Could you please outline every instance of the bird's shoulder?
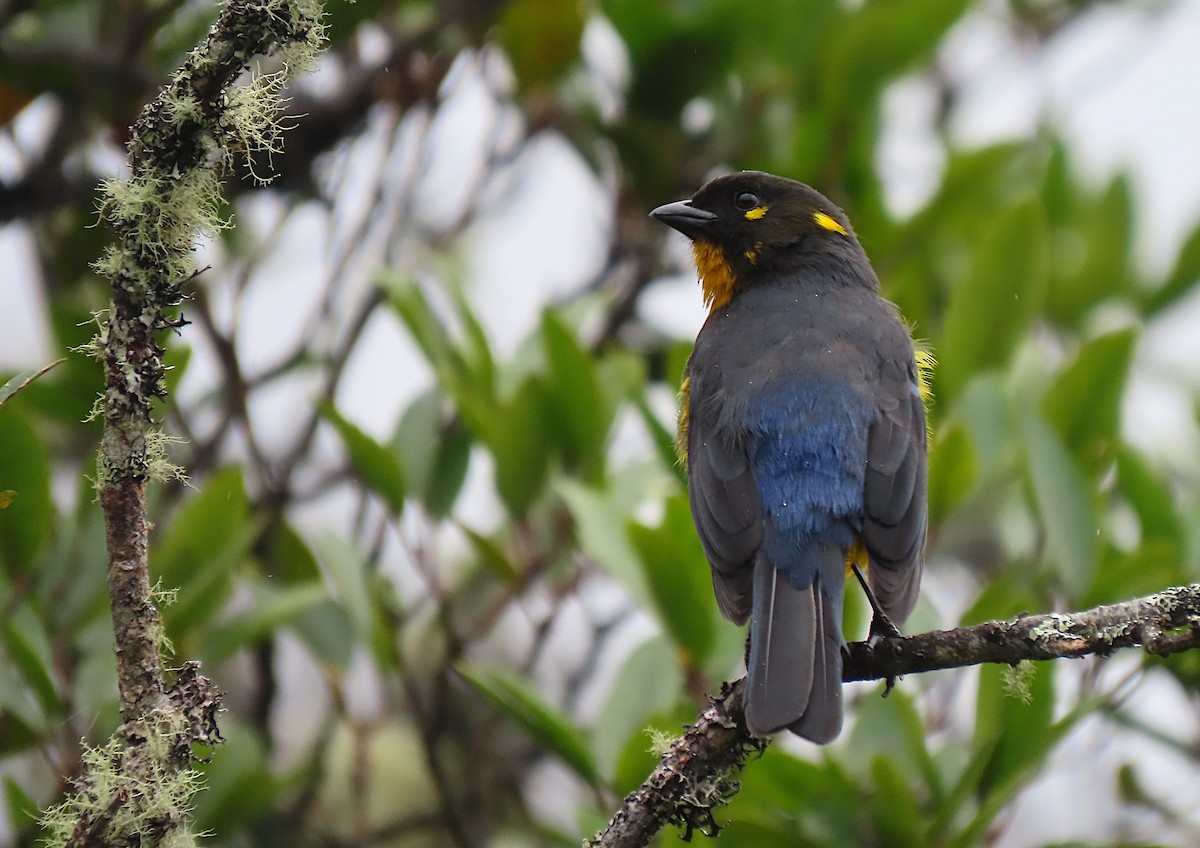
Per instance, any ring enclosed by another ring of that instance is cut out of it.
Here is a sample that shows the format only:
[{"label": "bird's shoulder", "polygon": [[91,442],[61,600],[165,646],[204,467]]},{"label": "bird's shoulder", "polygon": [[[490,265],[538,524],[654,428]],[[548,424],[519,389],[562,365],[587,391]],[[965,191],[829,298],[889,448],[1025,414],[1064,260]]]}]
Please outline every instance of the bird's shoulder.
[{"label": "bird's shoulder", "polygon": [[689,368],[694,391],[712,387],[742,384],[751,377],[797,378],[823,375],[852,377],[861,372],[869,376],[892,362],[905,367],[912,356],[912,340],[895,307],[875,291],[854,287],[820,287],[781,283],[759,286],[738,293],[725,307],[713,311],[699,334]]}]

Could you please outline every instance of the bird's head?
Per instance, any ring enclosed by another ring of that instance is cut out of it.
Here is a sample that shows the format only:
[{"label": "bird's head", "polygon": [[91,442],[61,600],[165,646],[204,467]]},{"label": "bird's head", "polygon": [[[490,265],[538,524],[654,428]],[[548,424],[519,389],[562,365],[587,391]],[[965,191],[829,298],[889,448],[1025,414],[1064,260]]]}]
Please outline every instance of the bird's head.
[{"label": "bird's head", "polygon": [[684,234],[693,241],[693,251],[706,301],[715,309],[725,306],[736,289],[752,284],[755,280],[796,269],[806,261],[821,255],[850,259],[853,267],[865,264],[869,278],[874,279],[845,213],[821,194],[804,183],[760,172],[747,171],[713,178],[690,199],[654,208],[651,216]]}]

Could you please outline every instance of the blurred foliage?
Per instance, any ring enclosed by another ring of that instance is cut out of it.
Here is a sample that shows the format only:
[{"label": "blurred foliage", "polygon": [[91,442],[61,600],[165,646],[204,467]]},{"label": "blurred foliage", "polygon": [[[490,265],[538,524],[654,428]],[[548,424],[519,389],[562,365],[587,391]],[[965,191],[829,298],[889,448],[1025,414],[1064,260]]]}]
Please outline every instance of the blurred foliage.
[{"label": "blurred foliage", "polygon": [[[1161,278],[1133,261],[1137,210],[1125,175],[1098,186],[1080,177],[1052,124],[1025,140],[962,150],[946,130],[958,83],[943,74],[938,46],[976,7],[964,0],[600,0],[362,1],[330,6],[330,72],[294,91],[296,119],[272,187],[232,184],[233,208],[274,208],[282,224],[224,233],[183,314],[195,323],[169,342],[174,389],[201,353],[218,376],[210,392],[171,398],[161,413],[192,483],[155,490],[151,559],[175,656],[200,659],[229,695],[221,728],[229,741],[208,763],[197,823],[223,845],[578,845],[654,764],[647,729],[672,735],[740,664],[743,636],[717,613],[673,450],[672,400],[690,340],[667,338],[643,321],[637,302],[650,283],[677,269],[645,210],[689,193],[718,167],[757,167],[812,182],[847,207],[891,296],[936,353],[928,594],[909,627],[922,628],[1109,602],[1197,579],[1196,483],[1142,453],[1121,434],[1126,387],[1145,328],[1194,294],[1200,275],[1200,223]],[[741,791],[717,817],[729,846],[941,845],[1039,844],[1039,823],[1016,815],[1015,799],[1051,768],[1065,738],[1086,719],[1181,758],[1193,782],[1200,774],[1194,730],[1153,727],[1135,717],[1141,668],[1102,660],[909,678],[884,702],[875,686],[853,689],[845,738],[820,753],[777,744],[745,771]],[[85,417],[102,382],[94,361],[76,354],[34,382],[19,374],[0,388],[0,765],[6,808],[0,840],[32,846],[37,810],[55,802],[78,765],[78,740],[105,738],[118,722],[108,623],[103,525],[89,482],[99,426]],[[203,4],[34,0],[0,7],[0,122],[43,114],[16,170],[0,176],[0,220],[29,233],[53,347],[63,354],[86,341],[106,293],[87,268],[105,238],[94,222],[93,187],[143,102],[215,15]],[[505,211],[516,168],[546,136],[567,140],[612,203],[605,264],[594,283],[545,308],[531,335],[513,352],[499,352],[455,262],[476,222]],[[320,305],[280,362],[253,361],[236,317],[272,275],[263,267],[290,215],[317,215],[338,238]],[[942,105],[932,128],[946,163],[932,195],[907,218],[889,212],[879,169],[883,97],[897,81],[930,85]],[[497,122],[477,169],[459,174],[469,199],[449,218],[420,214],[424,171],[439,155],[431,129],[471,73],[484,81]],[[418,352],[430,376],[386,429],[371,428],[339,404],[339,388],[370,326],[386,326]],[[1141,758],[1109,777],[1130,833],[1099,844],[1190,842],[1195,814],[1147,794]],[[1091,3],[1015,1],[987,6],[1036,51],[1072,29]],[[308,392],[286,440],[258,432],[257,397]],[[331,178],[371,132],[393,147],[367,187]],[[1196,657],[1145,663],[1186,699],[1200,694]],[[607,34],[620,54],[598,59],[585,50],[589,33]],[[464,506],[470,492],[494,504],[490,522]],[[864,635],[863,603],[850,598],[852,638]],[[228,305],[207,291],[225,280]]]}]

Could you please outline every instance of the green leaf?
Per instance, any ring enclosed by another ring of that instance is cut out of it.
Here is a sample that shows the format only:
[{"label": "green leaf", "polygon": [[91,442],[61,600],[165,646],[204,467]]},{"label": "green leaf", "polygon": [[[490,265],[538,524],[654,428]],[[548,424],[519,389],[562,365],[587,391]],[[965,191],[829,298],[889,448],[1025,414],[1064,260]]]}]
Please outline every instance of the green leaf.
[{"label": "green leaf", "polygon": [[921,809],[913,788],[906,775],[902,773],[896,761],[879,755],[872,761],[870,771],[872,790],[868,796],[869,813],[878,844],[903,848],[921,848],[930,844],[926,834],[926,818]]},{"label": "green leaf", "polygon": [[613,410],[606,400],[597,376],[595,363],[581,348],[574,337],[554,312],[547,310],[543,315],[541,334],[549,370],[548,395],[556,428],[555,433],[562,445],[565,468],[592,480],[603,467],[604,445]]},{"label": "green leaf", "polygon": [[495,403],[496,367],[489,341],[485,330],[474,311],[463,287],[452,285],[450,291],[458,317],[462,323],[464,331],[464,339],[462,347],[462,355],[471,378],[471,384],[475,392],[481,394],[487,403]]},{"label": "green leaf", "polygon": [[239,468],[231,467],[212,475],[199,494],[186,501],[165,525],[162,538],[151,550],[150,563],[152,574],[166,591],[178,589],[175,602],[162,609],[169,636],[176,640],[184,639],[192,629],[215,620],[232,588],[232,574],[246,560],[260,529],[248,521],[249,503]]},{"label": "green leaf", "polygon": [[454,349],[444,322],[435,313],[420,286],[408,279],[393,275],[387,275],[380,280],[380,286],[386,292],[393,307],[429,363],[439,375],[439,380],[460,377],[466,373],[465,364]]},{"label": "green leaf", "polygon": [[96,717],[94,723],[96,727],[115,728],[121,723],[118,699],[118,682],[113,653],[113,637],[110,616],[96,616],[71,633],[71,647],[79,658],[72,680],[72,707],[81,713]]},{"label": "green leaf", "polygon": [[1181,550],[1184,543],[1184,531],[1181,517],[1168,475],[1152,467],[1149,459],[1135,449],[1127,445],[1120,445],[1116,453],[1117,483],[1119,492],[1126,498],[1137,514],[1143,543],[1154,541],[1167,542]]},{"label": "green leaf", "polygon": [[497,28],[497,37],[509,58],[521,89],[525,90],[554,82],[564,75],[577,59],[584,23],[584,4],[578,0],[515,0],[505,6]]},{"label": "green leaf", "polygon": [[635,405],[649,434],[656,453],[661,463],[666,467],[672,469],[680,484],[686,486],[686,469],[676,450],[676,433],[664,426],[650,406],[648,397],[644,393],[635,399]]},{"label": "green leaf", "polygon": [[662,523],[655,529],[631,521],[628,530],[630,539],[640,558],[659,620],[674,642],[686,669],[703,666],[713,650],[717,615],[709,567],[692,522],[686,493],[679,493],[667,500]]},{"label": "green leaf", "polygon": [[1188,573],[1181,556],[1179,543],[1151,539],[1142,543],[1135,551],[1125,553],[1114,550],[1108,552],[1088,593],[1080,599],[1080,606],[1089,607],[1119,602],[1160,591],[1163,587],[1185,584],[1194,578]]},{"label": "green leaf", "polygon": [[1143,315],[1149,318],[1177,303],[1193,290],[1200,281],[1200,224],[1197,224],[1180,248],[1175,264],[1161,285],[1143,298]]},{"label": "green leaf", "polygon": [[328,591],[322,584],[314,584],[272,589],[262,585],[257,592],[252,608],[214,629],[204,644],[210,661],[220,661],[228,658],[238,650],[267,638],[277,629],[292,623],[302,615],[329,599]]},{"label": "green leaf", "polygon": [[571,480],[557,481],[556,487],[571,513],[574,520],[581,548],[623,585],[630,594],[642,605],[650,605],[653,599],[640,558],[629,537],[628,520],[633,505],[616,502],[609,492],[603,492]]},{"label": "green leaf", "polygon": [[487,425],[484,437],[494,456],[497,491],[512,516],[520,516],[525,514],[543,488],[547,475],[551,450],[548,444],[552,436],[549,424],[545,392],[538,378],[529,377],[521,384],[513,398],[499,409]]},{"label": "green leaf", "polygon": [[5,731],[0,734],[0,754],[6,754],[45,744],[45,734],[52,728],[49,718],[41,708],[35,693],[6,663],[0,663],[0,727]]},{"label": "green leaf", "polygon": [[0,662],[0,731],[0,756],[45,745],[55,726],[57,717],[47,713],[42,707],[36,692],[16,673],[16,669]]},{"label": "green leaf", "polygon": [[487,571],[507,585],[515,585],[519,580],[520,574],[507,555],[491,540],[463,525],[458,525],[471,545],[480,564]]},{"label": "green leaf", "polygon": [[909,785],[924,785],[929,795],[936,799],[941,795],[940,778],[926,744],[925,729],[911,697],[899,688],[892,691],[885,700],[880,686],[877,694],[873,693],[859,702],[854,725],[846,744],[843,759],[844,766],[864,781],[870,777],[877,762],[883,758],[902,773],[904,782]]},{"label": "green leaf", "polygon": [[1030,408],[1019,416],[1026,448],[1027,474],[1032,487],[1041,525],[1046,538],[1047,555],[1056,567],[1062,585],[1078,600],[1086,593],[1095,575],[1100,527],[1092,501],[1091,487],[1087,484],[1073,458],[1038,413]]},{"label": "green leaf", "polygon": [[394,454],[346,419],[329,403],[321,405],[321,414],[332,424],[343,440],[353,468],[370,489],[380,496],[394,516],[399,516],[403,510],[406,491],[404,478],[399,462]]},{"label": "green leaf", "polygon": [[[944,426],[951,430],[960,422],[965,426],[972,450],[978,465],[978,483],[983,485],[1010,477],[1015,457],[1019,455],[1020,437],[1012,423],[1013,411],[1006,385],[1000,374],[992,373],[973,378],[956,403],[953,414],[945,419]],[[935,439],[934,451],[941,450]]]},{"label": "green leaf", "polygon": [[9,404],[0,409],[0,492],[4,492],[7,506],[0,510],[0,561],[6,573],[15,576],[29,574],[37,564],[37,558],[49,535],[54,513],[50,490],[50,466],[48,452],[37,432],[18,404]]},{"label": "green leaf", "polygon": [[960,421],[953,421],[940,428],[937,437],[932,443],[929,458],[928,487],[928,508],[930,525],[935,526],[939,524],[965,501],[975,489],[979,475],[979,462],[967,427]]},{"label": "green leaf", "polygon": [[446,401],[438,390],[429,390],[411,404],[402,417],[392,441],[392,449],[398,458],[411,493],[419,500],[432,517],[443,518],[449,513],[465,479],[472,444],[470,436],[457,416],[445,414]]},{"label": "green leaf", "polygon": [[[985,665],[980,668],[975,737],[972,745],[973,755],[950,799],[941,807],[932,828],[935,842],[964,847],[978,845],[983,835],[1021,789],[1027,785],[1049,758],[1058,742],[1091,707],[1079,707],[1057,723],[1053,722],[1055,664],[1025,662],[1016,667]],[[968,795],[975,796],[977,807],[973,818],[951,841],[940,837],[939,831],[952,826]]]},{"label": "green leaf", "polygon": [[21,834],[36,827],[40,814],[40,809],[36,801],[11,777],[5,777],[4,784],[5,803],[8,821],[15,834]]},{"label": "green leaf", "polygon": [[26,602],[5,617],[3,629],[0,633],[6,658],[20,673],[23,679],[38,698],[42,709],[47,716],[56,714],[61,704],[53,674],[54,662],[49,638],[41,619]]},{"label": "green leaf", "polygon": [[486,422],[495,403],[495,368],[482,330],[463,298],[457,297],[455,301],[467,332],[466,352],[450,337],[446,320],[435,311],[420,287],[409,280],[388,275],[379,282],[397,313],[407,328],[433,370],[441,387],[455,400],[461,413],[473,429],[481,428]]},{"label": "green leaf", "polygon": [[290,523],[280,520],[265,535],[264,541],[267,552],[263,572],[266,576],[277,578],[289,585],[311,583],[322,578],[315,555],[307,542]]},{"label": "green leaf", "polygon": [[195,826],[197,831],[227,833],[266,814],[277,803],[281,790],[280,782],[273,774],[258,731],[246,727],[231,716],[222,716],[221,729],[226,741],[219,755],[200,761],[197,766],[204,776],[204,790],[195,795]]},{"label": "green leaf", "polygon": [[429,481],[423,492],[422,501],[427,513],[433,518],[444,518],[450,513],[466,478],[471,453],[472,441],[459,422],[455,421],[448,425],[435,449]]},{"label": "green leaf", "polygon": [[849,16],[844,25],[834,31],[825,51],[823,86],[827,93],[825,102],[841,112],[861,110],[876,103],[874,92],[889,80],[900,75],[914,62],[934,49],[945,31],[962,16],[967,4],[964,0],[892,0],[892,2],[865,4]]},{"label": "green leaf", "polygon": [[[742,789],[731,801],[728,808],[730,818],[736,821],[767,822],[786,829],[786,840],[767,843],[778,846],[789,845],[853,846],[863,845],[864,802],[863,788],[843,767],[837,757],[828,757],[816,762],[804,761],[786,752],[782,746],[775,745],[741,774]],[[787,818],[780,822],[781,811],[787,811]],[[804,799],[802,806],[795,803],[798,798]]]},{"label": "green leaf", "polygon": [[968,626],[988,621],[1005,619],[1042,608],[1045,600],[1031,589],[1030,584],[1035,582],[1032,564],[1019,560],[1008,564],[1007,568],[991,577],[982,587],[974,602],[962,615],[959,621],[960,626]]},{"label": "green leaf", "polygon": [[330,534],[322,537],[317,541],[320,562],[323,564],[335,591],[337,598],[362,639],[369,639],[375,628],[375,607],[372,599],[368,569],[359,551],[349,542],[337,536]]},{"label": "green leaf", "polygon": [[0,387],[0,406],[4,405],[11,397],[59,365],[67,361],[66,358],[61,358],[38,370],[21,372],[15,375]]},{"label": "green leaf", "polygon": [[1051,664],[1026,661],[1015,667],[988,665],[981,667],[977,700],[974,745],[976,749],[991,749],[988,766],[976,791],[982,797],[1020,774],[1039,765],[1049,754],[1045,744],[1049,734],[1053,712],[1053,668]]},{"label": "green leaf", "polygon": [[1120,438],[1119,418],[1122,397],[1137,338],[1137,330],[1124,329],[1098,337],[1083,346],[1072,363],[1050,385],[1041,401],[1041,410],[1047,421],[1081,464],[1097,474],[1109,467]]},{"label": "green leaf", "polygon": [[978,372],[1006,365],[1018,343],[1026,334],[1041,304],[1047,275],[1047,238],[1044,214],[1036,199],[1028,199],[1007,209],[983,236],[966,277],[953,291],[945,316],[941,339],[937,346],[939,363],[935,375],[935,395],[941,404],[949,405]]},{"label": "green leaf", "polygon": [[[1071,326],[1077,325],[1091,306],[1129,288],[1130,278],[1129,266],[1133,216],[1131,191],[1128,178],[1122,174],[1113,178],[1104,194],[1095,200],[1088,199],[1065,224],[1073,228],[1064,236],[1076,236],[1082,243],[1083,257],[1076,267],[1064,268],[1064,273],[1051,273],[1046,300],[1046,313],[1052,319]],[[1062,246],[1075,243],[1068,237],[1060,236],[1055,241]]]},{"label": "green leaf", "polygon": [[178,343],[172,343],[167,346],[163,356],[163,363],[166,370],[164,376],[164,386],[169,397],[175,397],[191,359],[194,348],[189,345]]},{"label": "green leaf", "polygon": [[456,667],[459,673],[503,713],[528,732],[540,746],[556,755],[581,778],[593,785],[599,783],[599,772],[586,739],[573,720],[545,702],[541,695],[526,681],[506,671],[459,663]]},{"label": "green leaf", "polygon": [[353,650],[358,643],[353,623],[344,608],[334,600],[327,598],[297,616],[291,626],[299,638],[311,649],[314,656],[341,669],[347,668],[353,656]]},{"label": "green leaf", "polygon": [[394,632],[387,622],[396,620],[400,604],[396,596],[395,584],[382,576],[351,542],[332,534],[328,534],[317,540],[317,548],[322,568],[333,588],[333,594],[350,622],[357,641],[369,647],[376,665],[387,671],[396,668],[399,658]]},{"label": "green leaf", "polygon": [[597,719],[593,732],[593,748],[601,773],[614,777],[618,761],[633,736],[644,746],[649,744],[643,731],[653,716],[666,713],[679,703],[683,690],[683,679],[671,645],[662,637],[653,637],[636,648],[621,666]]}]

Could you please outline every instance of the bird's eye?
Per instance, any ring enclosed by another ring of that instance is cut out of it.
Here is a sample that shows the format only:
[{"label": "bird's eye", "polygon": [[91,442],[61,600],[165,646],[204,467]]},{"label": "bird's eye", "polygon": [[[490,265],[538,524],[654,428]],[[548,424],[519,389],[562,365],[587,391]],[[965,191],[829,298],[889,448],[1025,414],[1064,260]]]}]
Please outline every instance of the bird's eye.
[{"label": "bird's eye", "polygon": [[759,205],[759,199],[757,195],[751,192],[741,192],[735,198],[735,204],[738,209],[742,211],[747,211],[754,208]]}]

